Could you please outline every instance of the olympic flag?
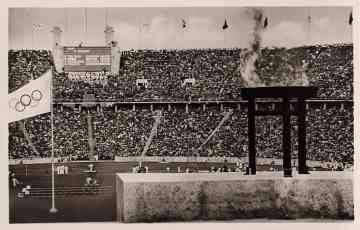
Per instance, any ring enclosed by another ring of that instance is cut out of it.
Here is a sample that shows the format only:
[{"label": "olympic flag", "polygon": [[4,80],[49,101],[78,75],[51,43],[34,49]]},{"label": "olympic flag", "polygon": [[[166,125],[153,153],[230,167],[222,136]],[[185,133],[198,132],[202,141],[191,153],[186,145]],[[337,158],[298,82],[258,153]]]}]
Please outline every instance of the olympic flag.
[{"label": "olympic flag", "polygon": [[56,214],[57,210],[55,207],[55,190],[54,161],[55,163],[54,154],[54,124],[52,104],[52,68],[35,80],[32,81],[26,85],[19,89],[13,92],[8,95],[8,106],[9,104],[8,123],[21,120],[41,114],[51,112],[51,148],[52,170],[52,206],[49,211]]},{"label": "olympic flag", "polygon": [[35,116],[41,114],[50,112],[51,106],[51,93],[50,91],[51,87],[52,71],[51,69],[40,77],[32,81],[21,88],[13,92],[8,95],[8,111],[9,109],[8,118],[8,123],[12,122]]}]

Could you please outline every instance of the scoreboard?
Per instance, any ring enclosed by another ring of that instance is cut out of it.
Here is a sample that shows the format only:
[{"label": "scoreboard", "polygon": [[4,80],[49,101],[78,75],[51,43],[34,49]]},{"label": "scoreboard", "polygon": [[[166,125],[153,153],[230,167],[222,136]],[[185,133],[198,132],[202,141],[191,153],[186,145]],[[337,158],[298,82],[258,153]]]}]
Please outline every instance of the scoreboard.
[{"label": "scoreboard", "polygon": [[110,72],[111,70],[111,47],[64,47],[64,72],[99,72],[103,71]]}]

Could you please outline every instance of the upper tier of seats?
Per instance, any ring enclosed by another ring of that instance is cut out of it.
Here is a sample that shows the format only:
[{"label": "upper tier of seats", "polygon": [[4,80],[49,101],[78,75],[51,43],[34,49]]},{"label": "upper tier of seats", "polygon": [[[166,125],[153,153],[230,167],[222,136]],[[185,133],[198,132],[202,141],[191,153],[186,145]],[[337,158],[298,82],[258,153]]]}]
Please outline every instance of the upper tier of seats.
[{"label": "upper tier of seats", "polygon": [[[248,51],[241,49],[191,49],[189,50],[130,50],[122,53],[120,70],[118,74],[109,76],[107,82],[97,83],[77,82],[71,81],[65,73],[56,73],[54,80],[54,95],[56,101],[64,101],[71,102],[83,100],[84,94],[94,94],[96,100],[101,101],[113,100],[122,101],[156,101],[203,100],[240,100],[240,88],[245,86],[241,70],[241,56]],[[298,67],[303,67],[310,85],[319,86],[318,96],[322,98],[353,99],[353,45],[344,44],[338,45],[325,45],[302,47],[290,49],[280,48],[263,48],[255,64],[255,71],[263,83],[268,86],[289,85],[295,81],[294,74]],[[12,92],[43,73],[53,65],[53,60],[50,51],[18,50],[9,50],[9,91]],[[137,79],[148,79],[148,88],[139,87],[135,84]],[[194,78],[196,83],[192,86],[182,86],[185,78]]]}]

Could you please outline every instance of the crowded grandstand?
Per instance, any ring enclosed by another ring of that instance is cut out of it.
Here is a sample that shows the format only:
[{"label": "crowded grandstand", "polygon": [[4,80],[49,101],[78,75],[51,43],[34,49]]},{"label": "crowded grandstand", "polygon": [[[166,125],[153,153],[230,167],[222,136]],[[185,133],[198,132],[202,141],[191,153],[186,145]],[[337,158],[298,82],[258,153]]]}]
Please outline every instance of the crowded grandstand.
[{"label": "crowded grandstand", "polygon": [[[237,106],[244,102],[240,96],[240,90],[244,83],[239,66],[239,57],[245,50],[236,48],[230,49],[143,50],[132,50],[122,51],[118,73],[109,73],[104,78],[93,80],[76,80],[70,78],[66,72],[55,72],[53,81],[54,113],[55,157],[70,157],[74,159],[87,159],[90,144],[94,144],[94,152],[101,159],[112,159],[116,156],[140,156],[154,121],[155,110],[162,110],[162,118],[155,136],[147,152],[147,156],[193,156],[205,140],[221,120],[226,112],[231,111],[231,115],[210,140],[199,151],[200,156],[213,157],[247,157],[247,106]],[[353,164],[353,80],[353,46],[349,44],[306,46],[288,49],[284,48],[262,48],[258,59],[255,64],[257,73],[267,85],[288,85],[288,75],[295,71],[292,67],[299,63],[306,63],[306,73],[310,85],[319,87],[318,97],[308,102],[307,127],[307,139],[308,159],[327,162],[337,161],[349,164]],[[9,124],[9,159],[46,158],[51,157],[50,144],[50,114],[45,114]],[[54,63],[51,50],[9,50],[9,94],[54,67]],[[280,117],[257,117],[257,155],[262,158],[281,158],[281,139],[282,125]],[[89,105],[81,106],[75,104],[83,101],[86,96],[91,99]],[[292,140],[294,157],[296,157],[297,139]],[[145,79],[146,84],[139,84],[138,79]],[[293,133],[296,131],[296,122],[294,118]],[[194,81],[185,83],[186,79]],[[89,136],[93,140],[89,144]],[[272,102],[267,102],[270,107]]]}]

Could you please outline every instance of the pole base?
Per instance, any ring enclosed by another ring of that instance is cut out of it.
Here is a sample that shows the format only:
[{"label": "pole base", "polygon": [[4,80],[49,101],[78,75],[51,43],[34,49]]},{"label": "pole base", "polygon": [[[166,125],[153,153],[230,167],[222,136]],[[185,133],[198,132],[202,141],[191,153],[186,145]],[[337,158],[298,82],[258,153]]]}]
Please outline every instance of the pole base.
[{"label": "pole base", "polygon": [[48,211],[51,213],[57,213],[58,211],[59,210],[54,207],[53,207]]}]

